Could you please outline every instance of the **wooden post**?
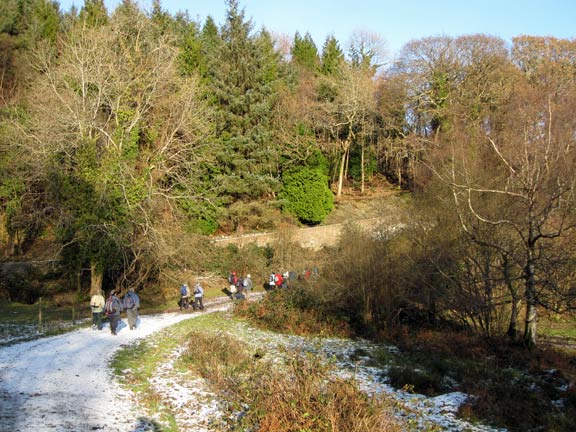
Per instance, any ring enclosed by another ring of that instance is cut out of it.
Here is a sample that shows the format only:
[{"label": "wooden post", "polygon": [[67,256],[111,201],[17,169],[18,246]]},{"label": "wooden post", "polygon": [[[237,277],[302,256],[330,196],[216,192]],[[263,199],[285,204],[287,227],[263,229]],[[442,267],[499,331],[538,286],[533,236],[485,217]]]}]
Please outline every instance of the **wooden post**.
[{"label": "wooden post", "polygon": [[38,316],[38,331],[41,332],[42,332],[42,299],[40,296],[39,300],[38,305],[39,303]]}]

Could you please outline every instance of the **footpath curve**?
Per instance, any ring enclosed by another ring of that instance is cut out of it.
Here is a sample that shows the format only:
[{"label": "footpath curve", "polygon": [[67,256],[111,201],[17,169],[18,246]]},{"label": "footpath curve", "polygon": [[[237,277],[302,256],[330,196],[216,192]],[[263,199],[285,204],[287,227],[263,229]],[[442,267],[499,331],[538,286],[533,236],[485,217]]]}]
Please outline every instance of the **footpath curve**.
[{"label": "footpath curve", "polygon": [[46,431],[75,432],[100,431],[113,432],[138,432],[139,415],[129,393],[125,392],[114,383],[109,368],[109,361],[117,350],[133,342],[178,322],[218,310],[226,310],[233,303],[226,296],[206,301],[205,312],[183,313],[171,313],[140,316],[137,330],[130,331],[126,323],[120,325],[117,337],[111,335],[107,324],[101,332],[87,328],[56,336],[44,338],[0,348],[0,430],[14,432]]}]

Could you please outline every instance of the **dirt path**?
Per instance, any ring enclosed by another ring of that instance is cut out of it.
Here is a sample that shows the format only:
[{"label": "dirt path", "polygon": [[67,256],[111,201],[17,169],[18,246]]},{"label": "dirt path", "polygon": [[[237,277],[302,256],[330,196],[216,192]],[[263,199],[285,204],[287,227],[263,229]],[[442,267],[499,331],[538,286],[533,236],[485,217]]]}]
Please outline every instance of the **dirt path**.
[{"label": "dirt path", "polygon": [[[125,322],[121,326],[117,336],[112,336],[107,326],[101,331],[84,329],[61,335],[0,348],[0,430],[14,432],[47,431],[80,431],[133,432],[145,430],[142,425],[149,424],[134,407],[131,394],[122,391],[111,379],[111,374],[108,367],[111,356],[123,346],[183,320],[196,318],[201,313],[169,313],[157,315],[148,315],[141,317],[137,330],[130,331]],[[228,308],[231,303],[226,297],[207,301],[205,313]]]}]

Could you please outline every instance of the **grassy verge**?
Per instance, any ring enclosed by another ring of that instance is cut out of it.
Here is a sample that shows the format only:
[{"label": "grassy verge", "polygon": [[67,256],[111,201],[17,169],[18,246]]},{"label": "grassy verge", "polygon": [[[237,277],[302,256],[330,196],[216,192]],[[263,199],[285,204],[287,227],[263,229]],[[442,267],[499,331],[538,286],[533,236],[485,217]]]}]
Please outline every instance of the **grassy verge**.
[{"label": "grassy verge", "polygon": [[293,431],[325,431],[344,430],[353,432],[392,431],[407,430],[399,424],[393,414],[394,405],[381,397],[370,397],[361,391],[354,380],[339,377],[330,366],[315,356],[290,349],[279,349],[272,354],[267,346],[254,342],[258,338],[245,323],[224,314],[207,314],[179,324],[118,353],[112,362],[115,371],[138,395],[140,401],[151,415],[163,425],[157,430],[178,431],[178,414],[150,384],[157,372],[177,348],[186,347],[177,361],[173,376],[187,371],[202,378],[224,402],[221,407],[226,425],[216,430],[245,431],[251,430],[284,432]]},{"label": "grassy verge", "polygon": [[80,307],[64,306],[60,307],[48,305],[41,303],[33,305],[27,305],[18,303],[4,302],[0,302],[0,346],[34,339],[45,336],[51,336],[67,332],[87,325],[90,317],[90,311],[88,307]]},{"label": "grassy verge", "polygon": [[158,421],[155,430],[165,432],[178,431],[174,414],[153,387],[151,381],[158,369],[176,348],[185,342],[185,335],[190,331],[189,327],[196,324],[195,320],[184,321],[148,338],[139,341],[118,351],[111,361],[111,366],[121,382],[135,393],[140,403],[150,415]]},{"label": "grassy verge", "polygon": [[549,314],[539,318],[539,334],[545,338],[548,337],[552,337],[569,339],[576,342],[576,314],[572,314],[570,315],[566,314],[562,316],[555,314]]},{"label": "grassy verge", "polygon": [[90,308],[86,305],[76,307],[68,306],[53,306],[41,303],[30,305],[18,303],[14,303],[5,301],[0,301],[0,324],[10,323],[13,324],[27,324],[31,323],[38,324],[41,309],[42,323],[61,322],[70,322],[90,317]]}]

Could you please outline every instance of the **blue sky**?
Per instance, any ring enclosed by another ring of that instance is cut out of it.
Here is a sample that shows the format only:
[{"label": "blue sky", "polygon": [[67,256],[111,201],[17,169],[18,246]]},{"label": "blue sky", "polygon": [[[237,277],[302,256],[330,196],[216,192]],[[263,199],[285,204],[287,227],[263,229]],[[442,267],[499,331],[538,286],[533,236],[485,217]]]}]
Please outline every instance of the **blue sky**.
[{"label": "blue sky", "polygon": [[[334,35],[342,47],[346,48],[349,38],[355,31],[362,30],[379,34],[386,43],[392,56],[408,41],[424,37],[441,35],[458,36],[466,34],[483,33],[501,37],[506,40],[519,35],[549,36],[572,39],[576,37],[576,0],[277,0],[240,0],[240,4],[257,29],[263,26],[275,33],[283,33],[292,37],[298,30],[302,35],[309,32],[320,49],[328,35]],[[187,9],[191,17],[202,22],[210,14],[219,25],[225,18],[226,6],[224,0],[162,0],[162,6],[171,13]],[[84,0],[60,0],[61,8],[67,11],[71,4],[82,5]],[[118,4],[120,0],[104,0],[110,11]],[[150,10],[151,0],[138,1],[145,9]]]}]

